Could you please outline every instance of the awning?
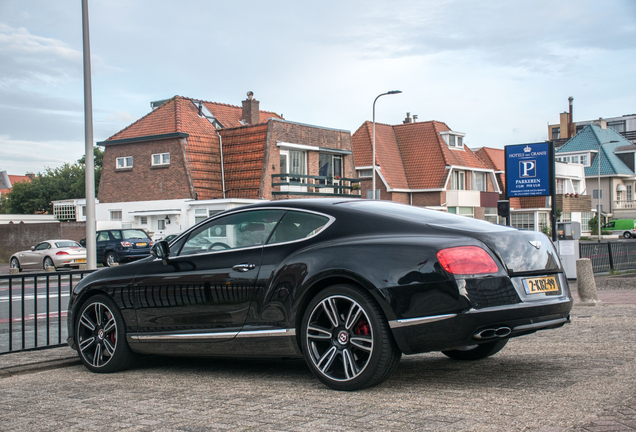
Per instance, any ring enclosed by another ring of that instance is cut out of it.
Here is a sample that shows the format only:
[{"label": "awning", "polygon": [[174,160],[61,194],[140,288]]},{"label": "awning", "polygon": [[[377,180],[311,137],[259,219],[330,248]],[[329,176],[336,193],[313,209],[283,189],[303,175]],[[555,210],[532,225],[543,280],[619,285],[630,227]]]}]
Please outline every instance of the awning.
[{"label": "awning", "polygon": [[129,212],[129,215],[138,216],[155,216],[176,215],[180,215],[182,211],[179,209],[168,209],[164,210],[145,210]]}]

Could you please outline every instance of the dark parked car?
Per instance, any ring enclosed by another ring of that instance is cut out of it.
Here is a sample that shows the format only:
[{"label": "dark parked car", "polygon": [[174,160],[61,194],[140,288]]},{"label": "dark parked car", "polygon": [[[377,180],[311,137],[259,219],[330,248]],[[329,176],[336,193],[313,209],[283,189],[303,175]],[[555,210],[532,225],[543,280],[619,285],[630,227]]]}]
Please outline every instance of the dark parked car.
[{"label": "dark parked car", "polygon": [[[153,243],[146,232],[140,229],[110,229],[96,231],[96,261],[106,266],[110,266],[116,263],[122,263],[140,259],[150,256],[150,248]],[[85,239],[81,239],[80,243],[85,246]]]},{"label": "dark parked car", "polygon": [[113,372],[127,367],[138,354],[158,354],[204,356],[304,357],[311,371],[326,385],[339,390],[355,390],[378,384],[390,376],[403,354],[439,351],[456,360],[479,360],[497,353],[513,337],[562,326],[569,321],[572,300],[560,261],[551,240],[539,232],[519,230],[457,216],[396,203],[360,200],[311,199],[260,203],[223,212],[191,228],[173,242],[158,241],[152,248],[153,256],[139,262],[90,274],[75,286],[70,299],[68,318],[69,345],[77,349],[85,366],[93,372]]}]

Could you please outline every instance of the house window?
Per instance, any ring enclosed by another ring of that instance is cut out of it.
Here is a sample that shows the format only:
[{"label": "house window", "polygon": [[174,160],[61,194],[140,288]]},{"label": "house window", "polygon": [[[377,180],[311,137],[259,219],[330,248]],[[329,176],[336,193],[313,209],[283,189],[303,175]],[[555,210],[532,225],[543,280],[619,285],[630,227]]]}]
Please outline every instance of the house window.
[{"label": "house window", "polygon": [[628,201],[632,201],[633,197],[632,192],[632,186],[631,184],[627,184],[626,187],[626,200]]},{"label": "house window", "polygon": [[153,166],[162,165],[169,165],[170,163],[170,153],[162,153],[160,154],[153,154],[152,157],[152,164]]},{"label": "house window", "polygon": [[529,230],[534,230],[534,213],[511,213],[510,218],[511,222],[511,226],[518,228]]},{"label": "house window", "polygon": [[342,178],[342,156],[325,153],[319,153],[319,171],[318,175],[327,177],[326,181],[325,179],[321,180],[320,183],[325,184],[333,184],[332,180],[337,180]]},{"label": "house window", "polygon": [[201,222],[206,219],[207,219],[208,216],[207,209],[195,209],[195,224],[197,224]]},{"label": "house window", "polygon": [[111,210],[110,213],[110,221],[122,221],[122,211],[120,210]]},{"label": "house window", "polygon": [[359,178],[371,178],[373,173],[373,170],[371,169],[369,170],[359,170],[358,174]]},{"label": "house window", "polygon": [[481,172],[477,172],[476,174],[475,172],[475,185],[474,189],[480,191],[486,191],[486,173]]},{"label": "house window", "polygon": [[560,127],[553,127],[552,130],[552,140],[556,140],[560,139]]},{"label": "house window", "polygon": [[[594,189],[596,190],[593,190],[593,199],[599,199],[599,193],[598,189]],[[603,196],[603,192],[601,189],[600,193],[600,197],[602,200]]]},{"label": "house window", "polygon": [[572,156],[572,160],[571,158],[572,163],[574,163],[578,164],[579,162],[579,156],[577,155]]},{"label": "house window", "polygon": [[157,220],[157,229],[160,230],[165,230],[166,220],[161,218]]},{"label": "house window", "polygon": [[127,156],[129,157],[124,157],[116,158],[116,169],[132,168],[133,164],[133,157],[131,156]]},{"label": "house window", "polygon": [[562,179],[558,179],[557,177],[556,182],[556,186],[557,190],[556,193],[559,194],[563,194],[564,192],[564,180]]},{"label": "house window", "polygon": [[579,180],[572,180],[573,192],[577,194],[581,193],[580,192],[580,185],[581,181]]},{"label": "house window", "polygon": [[590,166],[589,160],[589,156],[586,154],[580,156],[580,163],[585,166]]},{"label": "house window", "polygon": [[85,217],[86,217],[86,206],[82,206],[82,216]]},{"label": "house window", "polygon": [[498,219],[497,208],[495,207],[486,207],[485,210],[485,220],[492,223],[496,224],[498,223]]},{"label": "house window", "polygon": [[447,145],[452,148],[463,148],[463,138],[465,134],[456,132],[444,131],[439,133],[444,140]]},{"label": "house window", "polygon": [[539,226],[539,231],[544,233],[549,232],[546,230],[550,227],[549,218],[549,214],[544,212],[539,212],[538,214]]},{"label": "house window", "polygon": [[594,218],[595,213],[591,212],[582,212],[581,227],[581,231],[590,231],[589,224],[590,219]]},{"label": "house window", "polygon": [[560,218],[559,217],[559,222],[570,222],[571,220],[571,212],[562,212]]},{"label": "house window", "polygon": [[463,171],[453,171],[451,177],[451,190],[465,190],[465,172]]},{"label": "house window", "polygon": [[458,207],[457,210],[458,208],[457,214],[463,216],[467,217],[474,218],[474,208],[472,207]]},{"label": "house window", "polygon": [[141,216],[140,219],[140,225],[147,225],[148,221],[147,217],[145,216]]}]

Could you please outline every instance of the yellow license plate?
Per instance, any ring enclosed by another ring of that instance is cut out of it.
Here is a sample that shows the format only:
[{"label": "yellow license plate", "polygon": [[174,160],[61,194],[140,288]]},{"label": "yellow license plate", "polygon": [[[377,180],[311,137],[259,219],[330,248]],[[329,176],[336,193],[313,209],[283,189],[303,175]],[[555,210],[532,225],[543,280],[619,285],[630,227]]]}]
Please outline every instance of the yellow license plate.
[{"label": "yellow license plate", "polygon": [[137,247],[145,247],[147,244],[148,243],[137,243]]},{"label": "yellow license plate", "polygon": [[555,276],[543,276],[545,277],[527,278],[522,280],[526,293],[529,294],[556,292],[560,291],[557,280]]},{"label": "yellow license plate", "polygon": [[84,259],[76,259],[75,262],[78,263],[84,263],[88,260]]}]

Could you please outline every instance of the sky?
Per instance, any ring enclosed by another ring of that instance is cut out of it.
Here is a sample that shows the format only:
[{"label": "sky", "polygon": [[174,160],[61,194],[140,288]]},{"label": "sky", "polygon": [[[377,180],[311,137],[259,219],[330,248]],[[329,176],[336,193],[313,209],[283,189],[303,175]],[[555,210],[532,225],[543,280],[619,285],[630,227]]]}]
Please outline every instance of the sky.
[{"label": "sky", "polygon": [[[636,113],[636,1],[632,0],[433,0],[324,0],[320,2],[294,1],[138,0],[89,0],[94,142],[103,141],[151,111],[150,102],[177,95],[240,106],[249,90],[260,103],[260,109],[282,114],[287,120],[354,132],[367,120],[372,120],[374,97],[389,90],[402,90],[402,94],[384,96],[376,103],[376,122],[400,125],[408,112],[420,119],[444,121],[452,130],[466,133],[465,144],[474,149],[547,140],[547,125],[559,122],[559,113],[568,110],[568,97],[574,97],[574,122]],[[85,150],[81,0],[0,0],[0,170],[16,175],[42,172],[80,159]]]}]

